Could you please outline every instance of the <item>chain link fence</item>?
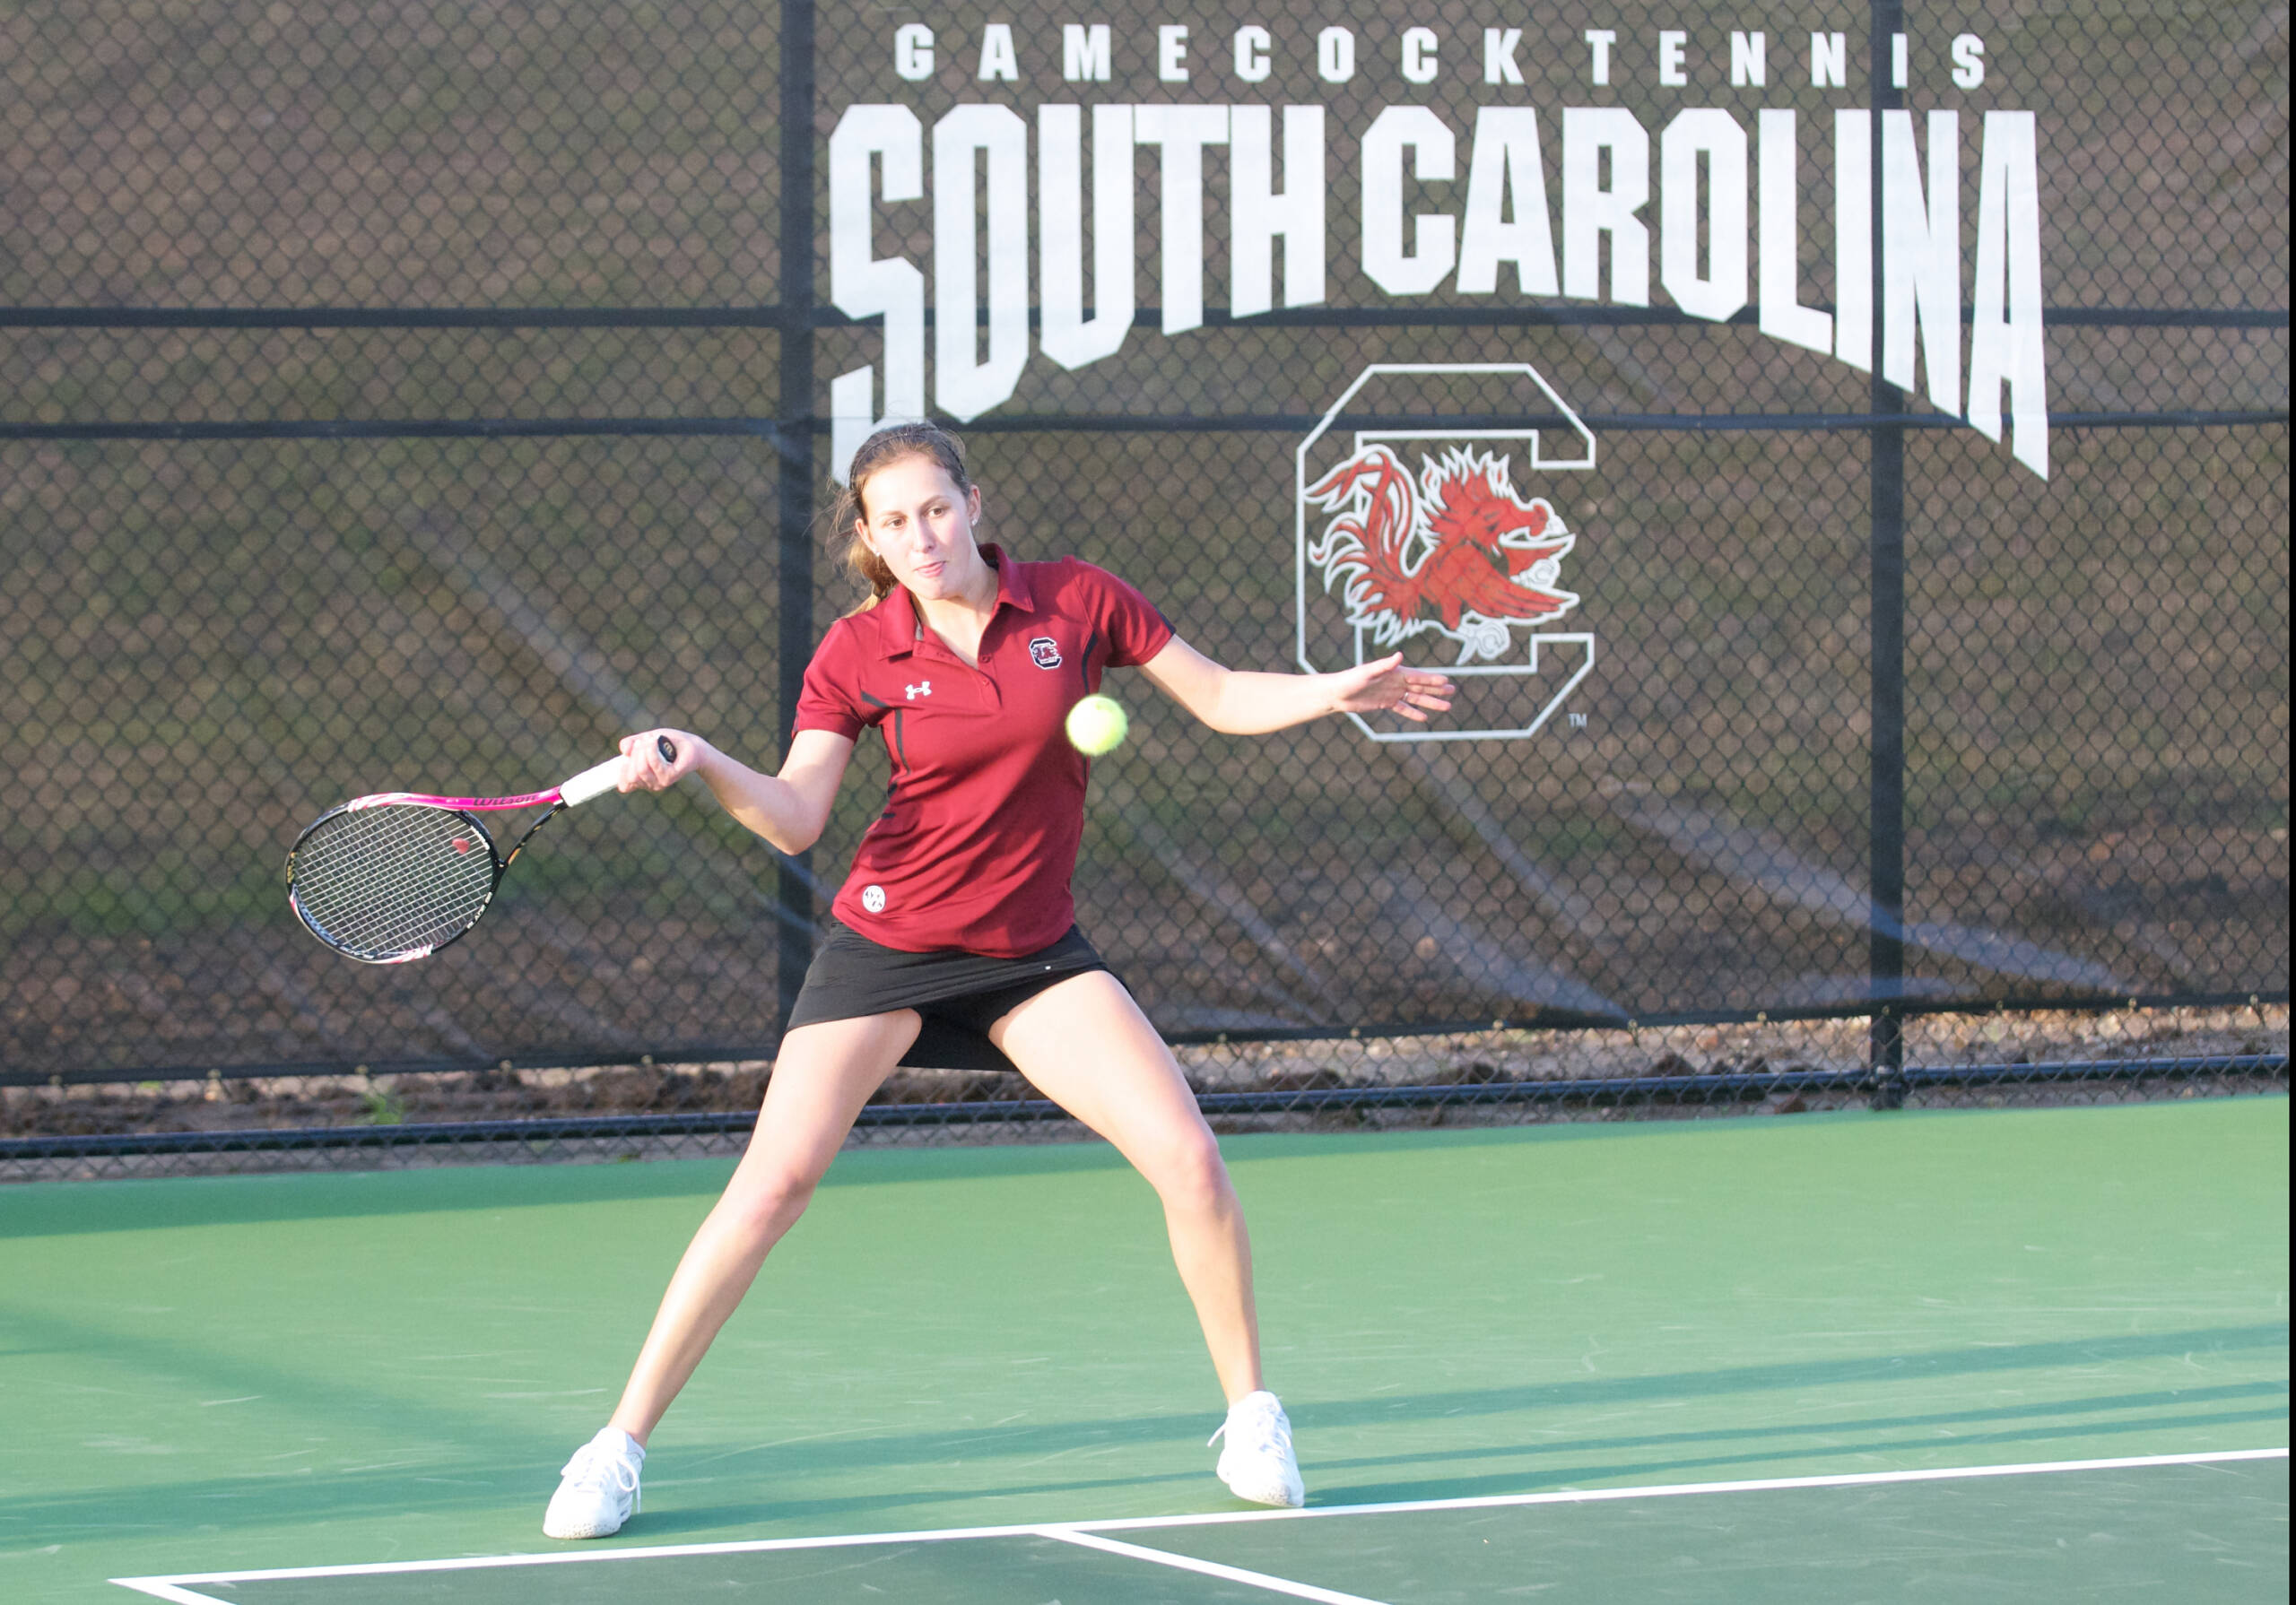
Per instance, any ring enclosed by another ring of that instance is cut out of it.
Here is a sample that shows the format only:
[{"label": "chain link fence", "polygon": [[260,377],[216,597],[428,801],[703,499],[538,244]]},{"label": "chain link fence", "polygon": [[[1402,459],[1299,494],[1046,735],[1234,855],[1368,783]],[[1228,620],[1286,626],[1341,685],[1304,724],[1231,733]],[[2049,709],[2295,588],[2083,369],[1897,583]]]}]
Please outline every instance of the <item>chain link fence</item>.
[{"label": "chain link fence", "polygon": [[[475,935],[418,966],[362,968],[310,943],[285,908],[278,867],[299,826],[345,797],[377,790],[528,791],[596,762],[628,729],[674,723],[771,768],[813,641],[854,599],[815,527],[857,372],[874,416],[900,410],[909,302],[855,313],[885,263],[916,273],[926,409],[1010,382],[963,424],[993,537],[1023,558],[1076,552],[1139,585],[1196,646],[1239,668],[1331,667],[1374,642],[1309,551],[1335,517],[1304,483],[1382,444],[1421,482],[1463,451],[1571,536],[1540,584],[1565,610],[1481,635],[1431,587],[1406,639],[1416,660],[1471,670],[1453,730],[1533,733],[1420,743],[1336,720],[1251,742],[1212,734],[1118,675],[1134,735],[1096,768],[1077,884],[1081,923],[1170,1037],[1215,1118],[1237,1125],[1566,1117],[2285,1089],[2288,942],[2287,13],[2076,4],[2037,17],[1887,4],[1818,21],[1565,6],[1508,42],[1469,6],[1378,22],[1289,4],[1251,19],[1195,6],[1106,35],[1050,13],[822,14],[803,3],[510,10],[438,3],[299,7],[222,4],[45,8],[0,18],[0,696],[17,758],[0,846],[0,1162],[56,1174],[161,1163],[371,1162],[378,1153],[606,1154],[738,1141],[821,919],[888,775],[870,741],[816,850],[784,860],[692,795],[605,800],[552,826]],[[2048,477],[2022,412],[1996,444],[1961,421],[1987,341],[1987,275],[2018,298],[2014,122],[2033,114]],[[896,1080],[864,1123],[868,1141],[1054,1130],[1013,1078],[924,1067]],[[1239,185],[1255,138],[1295,204],[1321,151],[1321,219],[1273,237]],[[1126,255],[1100,188],[1103,138],[1131,138],[1131,292],[1099,273]],[[1071,367],[1048,354],[1070,312],[1114,320],[1117,350]],[[1827,351],[1778,335],[1779,296],[1841,326]],[[1945,241],[1954,289],[1905,266],[1914,221]],[[908,117],[927,183],[903,187],[900,148],[850,151]],[[1048,220],[1099,301],[1057,306]],[[1075,195],[1041,165],[1078,104]],[[1431,575],[1443,534],[1423,506],[1407,560]],[[1793,227],[1763,221],[1784,149]]]},{"label": "chain link fence", "polygon": [[[6,1161],[12,1179],[81,1179],[484,1162],[552,1163],[737,1156],[746,1145],[770,1061],[546,1069],[305,1075],[232,1074],[12,1090],[13,1125]],[[1726,1024],[1180,1043],[1178,1057],[1216,1131],[1358,1133],[1461,1126],[1787,1115],[1873,1106],[1881,1088],[1868,1061],[1868,1020],[1853,1017]],[[2269,1003],[2253,1008],[1921,1014],[1906,1023],[1908,1068],[1894,1077],[1890,1097],[1901,1108],[2089,1106],[2144,1100],[2285,1092],[2288,1009]],[[864,1111],[850,1142],[885,1145],[1076,1141],[1089,1134],[1018,1077],[990,1072],[901,1070]]]}]

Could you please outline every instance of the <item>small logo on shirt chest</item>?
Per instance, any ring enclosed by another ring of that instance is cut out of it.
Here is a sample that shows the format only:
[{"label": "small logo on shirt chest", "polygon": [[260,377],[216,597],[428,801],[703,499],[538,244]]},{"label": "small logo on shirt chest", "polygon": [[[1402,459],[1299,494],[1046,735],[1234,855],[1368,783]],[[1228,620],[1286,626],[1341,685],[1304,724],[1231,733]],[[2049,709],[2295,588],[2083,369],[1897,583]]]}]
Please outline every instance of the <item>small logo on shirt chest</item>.
[{"label": "small logo on shirt chest", "polygon": [[1032,663],[1040,669],[1050,670],[1059,667],[1063,661],[1057,642],[1051,637],[1037,637],[1028,642]]},{"label": "small logo on shirt chest", "polygon": [[929,680],[919,683],[905,685],[905,698],[913,701],[920,696],[929,696],[933,690]]}]

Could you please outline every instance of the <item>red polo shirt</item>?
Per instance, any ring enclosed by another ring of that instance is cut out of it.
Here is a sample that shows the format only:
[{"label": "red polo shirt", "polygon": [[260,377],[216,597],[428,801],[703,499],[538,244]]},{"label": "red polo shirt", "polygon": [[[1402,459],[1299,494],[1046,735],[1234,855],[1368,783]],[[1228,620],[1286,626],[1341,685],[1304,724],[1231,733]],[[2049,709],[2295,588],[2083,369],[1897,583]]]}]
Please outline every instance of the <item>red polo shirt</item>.
[{"label": "red polo shirt", "polygon": [[1089,762],[1065,739],[1065,718],[1076,701],[1098,689],[1106,667],[1136,665],[1156,655],[1175,632],[1144,596],[1112,574],[1076,559],[1021,563],[992,545],[981,549],[998,574],[997,604],[981,638],[978,668],[967,664],[922,624],[909,593],[898,586],[874,606],[833,624],[809,664],[794,729],[827,731],[856,740],[866,726],[883,728],[893,764],[889,802],[865,836],[832,911],[848,927],[888,948],[919,952],[952,948],[995,957],[1020,957],[1056,942],[1074,922],[1071,881],[1082,833]]}]

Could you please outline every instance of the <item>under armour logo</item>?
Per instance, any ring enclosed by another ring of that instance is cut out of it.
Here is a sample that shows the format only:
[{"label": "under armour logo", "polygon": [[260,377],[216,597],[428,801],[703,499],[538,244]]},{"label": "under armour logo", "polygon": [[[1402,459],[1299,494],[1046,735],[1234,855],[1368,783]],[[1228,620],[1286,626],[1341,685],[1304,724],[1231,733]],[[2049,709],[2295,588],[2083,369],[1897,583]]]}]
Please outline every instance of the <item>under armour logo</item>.
[{"label": "under armour logo", "polygon": [[913,700],[921,696],[930,696],[932,689],[929,681],[916,684],[907,685],[905,689],[906,699]]}]

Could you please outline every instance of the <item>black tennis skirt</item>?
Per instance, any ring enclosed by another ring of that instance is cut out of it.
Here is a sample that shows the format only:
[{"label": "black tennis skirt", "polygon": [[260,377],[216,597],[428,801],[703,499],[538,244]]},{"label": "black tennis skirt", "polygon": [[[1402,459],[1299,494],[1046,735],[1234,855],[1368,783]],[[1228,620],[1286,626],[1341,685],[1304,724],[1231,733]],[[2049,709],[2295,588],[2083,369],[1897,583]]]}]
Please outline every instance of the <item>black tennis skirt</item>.
[{"label": "black tennis skirt", "polygon": [[832,920],[814,955],[788,1022],[789,1028],[915,1009],[924,1017],[924,1028],[899,1063],[914,1067],[1013,1071],[1017,1067],[987,1040],[988,1027],[1020,1003],[1074,975],[1109,968],[1086,937],[1074,926],[1049,947],[1019,958],[1001,959],[952,949],[919,953],[887,948]]}]

